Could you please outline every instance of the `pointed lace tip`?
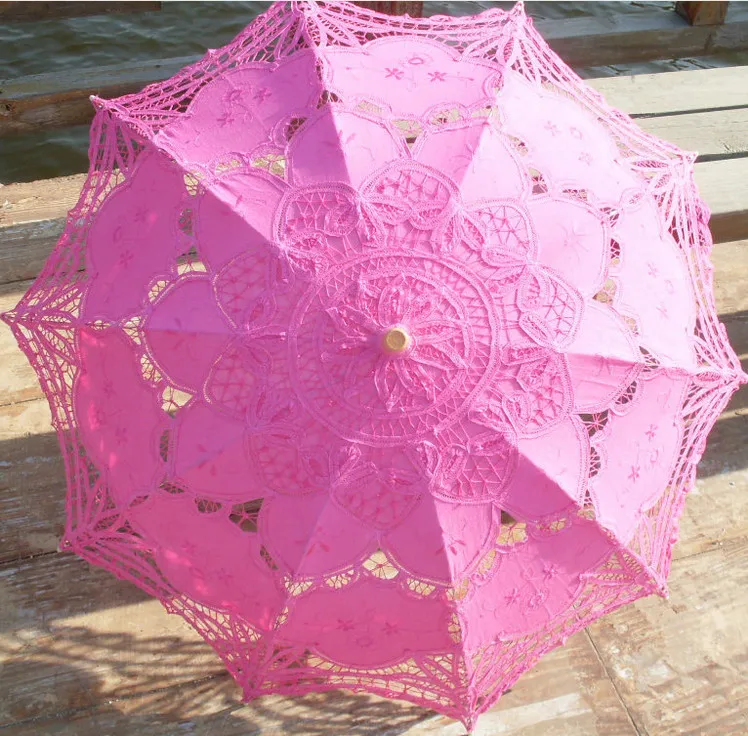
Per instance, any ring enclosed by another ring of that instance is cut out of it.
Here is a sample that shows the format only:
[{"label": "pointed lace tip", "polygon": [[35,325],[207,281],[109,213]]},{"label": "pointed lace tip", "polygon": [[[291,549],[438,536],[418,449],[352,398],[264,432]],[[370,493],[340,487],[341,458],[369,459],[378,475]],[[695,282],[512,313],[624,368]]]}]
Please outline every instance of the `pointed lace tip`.
[{"label": "pointed lace tip", "polygon": [[17,321],[17,317],[16,312],[12,311],[6,312],[0,312],[0,319],[11,327]]}]

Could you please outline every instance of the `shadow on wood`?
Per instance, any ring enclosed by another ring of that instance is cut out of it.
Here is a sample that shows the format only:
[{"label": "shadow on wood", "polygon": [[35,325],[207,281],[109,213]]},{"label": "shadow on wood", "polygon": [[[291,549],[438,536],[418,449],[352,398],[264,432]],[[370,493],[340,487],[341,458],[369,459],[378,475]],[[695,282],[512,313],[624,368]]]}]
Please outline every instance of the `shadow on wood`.
[{"label": "shadow on wood", "polygon": [[[12,644],[0,643],[0,662],[5,661],[0,674],[4,696],[0,711],[0,728],[14,735],[48,733],[70,736],[128,735],[148,732],[149,736],[172,736],[177,733],[207,734],[215,728],[223,736],[247,736],[251,734],[297,734],[305,736],[397,736],[432,715],[431,711],[400,702],[389,702],[377,697],[340,691],[296,697],[266,696],[243,705],[240,689],[227,674],[205,663],[206,645],[197,640],[188,641],[175,636],[143,636],[117,632],[103,633],[84,626],[57,626],[51,635],[37,638],[25,655]],[[112,698],[112,682],[119,683]]]}]

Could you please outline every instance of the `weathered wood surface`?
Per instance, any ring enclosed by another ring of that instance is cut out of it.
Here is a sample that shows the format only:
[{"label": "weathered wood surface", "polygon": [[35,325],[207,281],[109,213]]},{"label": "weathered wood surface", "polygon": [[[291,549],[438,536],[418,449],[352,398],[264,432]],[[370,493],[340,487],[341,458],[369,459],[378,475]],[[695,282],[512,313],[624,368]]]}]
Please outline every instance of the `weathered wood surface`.
[{"label": "weathered wood surface", "polygon": [[748,156],[718,161],[697,163],[695,167],[695,180],[701,196],[711,209],[710,229],[715,243],[748,238],[748,188],[740,183],[748,181]]},{"label": "weathered wood surface", "polygon": [[136,696],[158,688],[171,687],[221,673],[224,666],[209,646],[180,617],[167,615],[158,601],[149,599],[135,586],[117,580],[103,570],[70,555],[58,553],[0,568],[0,729],[6,724],[102,703],[109,699]]},{"label": "weathered wood surface", "polygon": [[691,26],[675,13],[646,9],[595,17],[589,16],[572,19],[539,21],[535,24],[554,50],[571,66],[586,67],[696,56],[702,56],[725,51],[745,49],[748,42],[748,6],[741,2],[731,2],[725,24],[717,26]]},{"label": "weathered wood surface", "polygon": [[47,400],[37,399],[0,408],[0,532],[0,564],[18,559],[55,551],[64,529],[65,511],[65,471],[56,434],[52,430]]},{"label": "weathered wood surface", "polygon": [[[608,65],[666,57],[672,58],[748,48],[748,5],[735,3],[726,25],[692,27],[674,14],[654,10],[615,14],[604,18],[592,17],[570,18],[561,23],[554,21],[538,21],[537,26],[553,48],[572,66],[579,67]],[[66,70],[0,82],[0,136],[86,123],[92,118],[93,110],[88,99],[92,93],[102,97],[114,97],[139,90],[147,84],[164,80],[199,57],[190,56],[146,62],[138,62],[87,69]]]},{"label": "weathered wood surface", "polygon": [[12,80],[0,81],[0,136],[89,123],[93,116],[93,108],[89,99],[90,95],[111,98],[138,91],[149,84],[169,78],[185,66],[196,61],[199,57],[192,56],[170,59],[68,70],[28,76]]},{"label": "weathered wood surface", "polygon": [[670,115],[687,111],[694,112],[748,106],[748,66],[732,66],[721,68],[595,78],[586,80],[588,84],[604,95],[609,104],[634,116],[649,115]]},{"label": "weathered wood surface", "polygon": [[715,25],[723,23],[726,17],[728,8],[728,2],[722,1],[711,0],[707,2],[696,2],[692,1],[676,2],[675,7],[676,11],[692,25]]},{"label": "weathered wood surface", "polygon": [[[346,693],[332,693],[293,700],[267,696],[247,707],[239,705],[239,689],[222,674],[223,666],[209,647],[177,616],[168,616],[157,601],[148,600],[133,586],[118,581],[70,556],[53,554],[0,570],[0,719],[0,727],[30,719],[35,721],[9,728],[10,734],[35,733],[98,736],[102,733],[207,734],[214,727],[219,734],[347,734],[461,734],[460,726],[414,706]],[[565,647],[550,654],[509,693],[476,733],[541,734],[551,721],[580,736],[636,735],[586,633],[573,636]]]},{"label": "weathered wood surface", "polygon": [[141,0],[134,2],[42,2],[36,0],[31,2],[0,2],[0,23],[57,20],[79,17],[107,14],[119,14],[159,10],[162,2],[153,2]]},{"label": "weathered wood surface", "polygon": [[392,0],[378,1],[374,0],[357,2],[355,4],[361,7],[381,13],[393,15],[408,15],[415,18],[423,16],[423,4],[422,0]]},{"label": "weathered wood surface", "polygon": [[[729,110],[707,111],[687,114],[640,118],[636,120],[637,124],[647,132],[672,143],[687,151],[698,152],[700,161],[704,158],[725,157],[748,152],[748,106]],[[748,73],[745,74],[745,82],[748,87]]]},{"label": "weathered wood surface", "polygon": [[714,551],[680,560],[672,568],[669,600],[649,598],[609,615],[590,627],[589,632],[622,699],[641,734],[653,736],[746,736],[748,720],[748,628],[745,621],[748,604],[748,543],[744,539]]}]

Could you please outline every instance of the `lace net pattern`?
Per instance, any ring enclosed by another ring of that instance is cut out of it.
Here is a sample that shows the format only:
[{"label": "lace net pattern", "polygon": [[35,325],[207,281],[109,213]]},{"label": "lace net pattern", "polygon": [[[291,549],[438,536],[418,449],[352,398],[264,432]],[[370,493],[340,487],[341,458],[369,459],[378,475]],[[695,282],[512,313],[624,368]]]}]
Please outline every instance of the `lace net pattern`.
[{"label": "lace net pattern", "polygon": [[[144,588],[188,620],[215,648],[248,697],[347,687],[410,700],[472,724],[537,658],[607,611],[653,592],[663,593],[681,509],[711,426],[743,377],[713,304],[708,211],[693,186],[693,157],[641,131],[587,87],[550,51],[519,7],[466,18],[393,19],[343,3],[275,5],[229,44],[167,81],[115,100],[95,100],[90,174],[62,238],[33,287],[8,318],[49,399],[63,451],[69,484],[66,547]],[[402,350],[389,351],[382,340],[395,328],[409,337]]]}]

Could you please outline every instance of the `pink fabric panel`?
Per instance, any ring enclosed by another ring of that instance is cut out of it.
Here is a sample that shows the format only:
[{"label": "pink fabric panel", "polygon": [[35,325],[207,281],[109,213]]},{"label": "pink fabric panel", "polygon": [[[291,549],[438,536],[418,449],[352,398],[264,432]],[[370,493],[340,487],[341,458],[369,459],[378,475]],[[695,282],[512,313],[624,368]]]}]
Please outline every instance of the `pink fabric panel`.
[{"label": "pink fabric panel", "polygon": [[431,109],[443,107],[445,100],[468,107],[490,98],[492,92],[491,83],[497,79],[497,69],[493,66],[470,62],[461,58],[459,54],[441,44],[425,39],[394,37],[375,40],[367,45],[367,53],[362,54],[352,48],[330,47],[325,55],[325,79],[330,89],[347,99],[359,97],[376,100],[387,106],[394,115],[404,117],[421,117]]},{"label": "pink fabric panel", "polygon": [[202,603],[219,610],[237,613],[261,630],[269,630],[284,601],[284,593],[274,579],[268,566],[261,556],[259,541],[256,535],[242,531],[221,512],[200,512],[194,500],[187,494],[175,496],[161,493],[152,496],[144,503],[135,506],[130,512],[130,519],[136,529],[146,537],[160,569],[174,588]]},{"label": "pink fabric panel", "polygon": [[115,189],[99,210],[87,236],[86,267],[91,279],[84,306],[86,318],[100,318],[116,321],[138,312],[146,299],[149,285],[159,276],[166,275],[173,267],[181,246],[177,225],[182,208],[187,206],[182,172],[175,165],[157,153],[146,153],[139,160],[132,178]]},{"label": "pink fabric panel", "polygon": [[80,362],[80,374],[77,381],[75,397],[75,410],[82,438],[93,459],[103,471],[110,491],[118,503],[124,507],[137,495],[151,493],[160,481],[164,468],[159,453],[160,436],[166,425],[166,416],[161,410],[151,388],[145,383],[134,355],[132,345],[122,332],[113,328],[103,330],[84,329],[79,336]]},{"label": "pink fabric panel", "polygon": [[298,53],[277,65],[257,64],[226,72],[196,94],[186,114],[178,117],[155,136],[157,143],[171,152],[186,166],[210,164],[220,158],[251,151],[274,135],[282,136],[282,130],[275,130],[295,117],[302,117],[314,110],[315,104],[322,91],[315,70],[316,59],[312,52]]},{"label": "pink fabric panel", "polygon": [[474,651],[497,637],[517,637],[531,633],[553,618],[561,615],[574,601],[585,582],[585,574],[593,570],[615,550],[614,545],[595,524],[579,520],[552,535],[530,537],[525,543],[518,543],[499,552],[493,576],[486,584],[478,588],[461,608],[460,618],[465,621],[467,649]]},{"label": "pink fabric panel", "polygon": [[397,586],[387,582],[363,581],[351,585],[337,592],[322,590],[300,598],[292,609],[284,634],[288,639],[311,645],[324,656],[342,664],[369,667],[393,664],[420,653],[449,651],[455,647],[448,633],[449,613],[445,604],[437,600],[420,600],[410,597]]},{"label": "pink fabric panel", "polygon": [[145,326],[150,347],[157,362],[176,384],[188,390],[199,391],[217,359],[229,344],[231,336],[230,326],[215,302],[210,282],[206,279],[196,277],[178,283],[157,302]]},{"label": "pink fabric panel", "polygon": [[610,420],[605,443],[605,461],[602,469],[592,483],[592,496],[600,523],[612,531],[622,543],[627,543],[642,517],[642,511],[652,505],[665,490],[680,450],[682,431],[681,408],[688,382],[685,376],[671,376],[661,371],[652,379],[639,381],[638,394],[629,412],[622,416],[613,416]]},{"label": "pink fabric panel", "polygon": [[621,263],[618,276],[620,287],[618,298],[619,309],[634,315],[639,330],[641,343],[665,365],[693,370],[696,366],[693,344],[695,305],[692,288],[684,260],[672,238],[666,233],[652,201],[644,198],[640,204],[624,211],[612,233],[622,248]]}]

